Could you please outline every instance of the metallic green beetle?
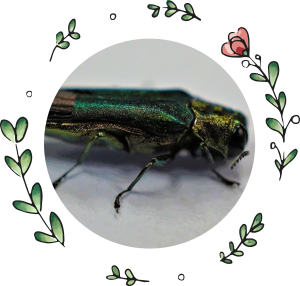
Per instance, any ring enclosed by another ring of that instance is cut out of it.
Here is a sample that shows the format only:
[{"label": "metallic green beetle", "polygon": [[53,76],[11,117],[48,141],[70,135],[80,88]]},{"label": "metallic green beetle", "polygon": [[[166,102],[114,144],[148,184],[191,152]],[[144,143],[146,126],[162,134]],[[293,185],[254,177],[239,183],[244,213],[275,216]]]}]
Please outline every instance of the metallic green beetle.
[{"label": "metallic green beetle", "polygon": [[[89,89],[65,89],[58,92],[50,109],[46,126],[46,135],[58,137],[68,141],[84,141],[88,144],[74,166],[53,183],[54,188],[77,166],[81,164],[94,143],[100,144],[132,153],[151,153],[162,154],[153,158],[144,168],[127,189],[119,194],[115,199],[114,206],[117,212],[120,207],[120,198],[124,193],[129,192],[151,166],[160,165],[172,160],[176,154],[183,149],[189,150],[192,156],[197,157],[201,155],[207,158],[210,163],[212,171],[225,183],[231,185],[238,182],[227,180],[212,167],[216,160],[222,160],[231,159],[239,155],[243,151],[248,139],[246,119],[244,115],[239,112],[195,98],[180,90]],[[249,152],[244,152],[239,156],[239,160]]]}]

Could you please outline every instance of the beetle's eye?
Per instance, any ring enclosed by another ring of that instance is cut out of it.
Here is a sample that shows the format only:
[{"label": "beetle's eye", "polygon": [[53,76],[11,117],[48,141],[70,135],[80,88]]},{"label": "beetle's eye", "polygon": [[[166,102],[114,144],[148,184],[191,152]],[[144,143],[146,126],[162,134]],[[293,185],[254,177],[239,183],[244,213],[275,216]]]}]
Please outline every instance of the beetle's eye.
[{"label": "beetle's eye", "polygon": [[229,156],[232,157],[239,155],[243,150],[247,142],[248,137],[247,132],[241,125],[236,125],[233,131],[229,145]]}]

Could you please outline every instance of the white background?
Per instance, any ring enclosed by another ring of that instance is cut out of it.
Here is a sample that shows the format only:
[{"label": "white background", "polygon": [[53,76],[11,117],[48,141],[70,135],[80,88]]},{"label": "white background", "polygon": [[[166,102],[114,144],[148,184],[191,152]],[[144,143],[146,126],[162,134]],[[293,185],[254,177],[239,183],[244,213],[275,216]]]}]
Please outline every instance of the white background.
[{"label": "white background", "polygon": [[[57,189],[57,194],[68,209],[82,224],[94,232],[111,241],[130,246],[151,248],[172,246],[195,238],[212,228],[224,218],[237,202],[242,194],[250,175],[253,163],[255,138],[250,112],[244,98],[236,84],[220,66],[202,53],[187,46],[170,41],[152,39],[131,41],[115,45],[92,56],[79,66],[64,82],[63,87],[78,88],[91,87],[95,88],[180,89],[194,96],[238,110],[244,114],[248,122],[247,127],[249,140],[245,149],[251,154],[232,171],[230,167],[233,163],[235,158],[228,159],[228,164],[216,169],[225,176],[240,182],[240,186],[227,186],[216,177],[208,168],[207,161],[202,158],[195,159],[186,151],[182,150],[173,161],[161,167],[152,167],[134,187],[133,192],[122,197],[120,212],[116,214],[113,203],[118,193],[127,188],[144,166],[156,155],[150,154],[129,154],[122,151],[110,150],[94,146],[83,164],[71,173],[68,178]],[[74,164],[86,145],[72,144],[52,139],[48,135],[45,139],[45,158],[52,183]]]}]

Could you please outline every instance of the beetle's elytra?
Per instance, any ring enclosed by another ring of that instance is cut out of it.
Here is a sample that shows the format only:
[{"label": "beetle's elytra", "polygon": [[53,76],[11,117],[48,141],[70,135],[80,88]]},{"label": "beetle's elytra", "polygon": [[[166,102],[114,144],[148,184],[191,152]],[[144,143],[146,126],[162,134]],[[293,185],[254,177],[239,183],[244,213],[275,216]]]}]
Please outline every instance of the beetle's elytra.
[{"label": "beetle's elytra", "polygon": [[49,113],[46,126],[46,135],[58,137],[68,141],[86,141],[87,145],[74,166],[53,183],[55,188],[77,165],[82,163],[92,146],[96,143],[133,153],[147,153],[160,154],[150,161],[126,190],[120,193],[115,199],[114,206],[117,211],[120,207],[120,199],[123,194],[130,191],[151,165],[162,164],[171,161],[178,152],[183,149],[188,149],[193,157],[204,156],[209,160],[212,170],[222,181],[228,184],[238,183],[224,179],[213,167],[215,160],[222,160],[231,159],[239,155],[243,151],[248,139],[246,118],[242,113],[193,97],[181,90],[90,89],[65,89],[59,91],[54,100]]}]

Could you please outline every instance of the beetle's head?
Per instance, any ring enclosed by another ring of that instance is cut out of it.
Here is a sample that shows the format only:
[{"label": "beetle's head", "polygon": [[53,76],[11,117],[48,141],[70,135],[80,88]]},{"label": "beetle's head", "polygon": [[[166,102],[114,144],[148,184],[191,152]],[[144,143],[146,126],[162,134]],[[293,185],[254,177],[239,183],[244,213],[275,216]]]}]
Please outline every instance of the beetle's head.
[{"label": "beetle's head", "polygon": [[202,142],[204,142],[212,154],[214,159],[222,159],[233,158],[241,154],[244,149],[248,139],[247,126],[246,118],[242,113],[216,105],[201,102],[197,100],[191,105],[196,117],[193,126],[193,131],[196,136],[200,138]]}]

